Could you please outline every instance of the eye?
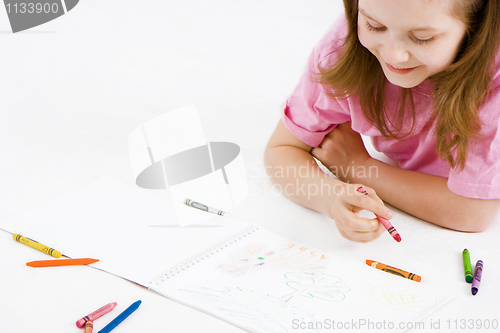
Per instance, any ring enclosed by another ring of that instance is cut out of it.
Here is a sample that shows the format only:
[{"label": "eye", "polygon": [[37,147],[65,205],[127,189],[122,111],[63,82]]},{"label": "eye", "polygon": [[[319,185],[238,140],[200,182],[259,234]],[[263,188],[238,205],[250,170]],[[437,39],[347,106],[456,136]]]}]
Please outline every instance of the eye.
[{"label": "eye", "polygon": [[434,40],[434,37],[422,38],[418,38],[411,34],[409,34],[409,38],[414,42],[417,44],[422,45],[429,43]]},{"label": "eye", "polygon": [[386,28],[384,26],[378,27],[376,27],[372,25],[367,21],[366,22],[366,26],[369,31],[384,31]]}]

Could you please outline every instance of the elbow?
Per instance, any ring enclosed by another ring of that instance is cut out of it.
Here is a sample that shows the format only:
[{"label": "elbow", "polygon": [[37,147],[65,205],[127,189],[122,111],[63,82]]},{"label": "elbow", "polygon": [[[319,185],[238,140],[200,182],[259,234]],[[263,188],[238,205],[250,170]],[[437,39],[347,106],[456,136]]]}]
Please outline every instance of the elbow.
[{"label": "elbow", "polygon": [[279,151],[277,154],[277,147],[273,147],[268,145],[264,151],[263,160],[264,170],[265,174],[271,181],[271,182],[275,183],[279,177],[278,173],[283,171],[283,167],[280,167],[281,160],[280,162]]},{"label": "elbow", "polygon": [[270,151],[272,150],[270,146],[269,148],[269,145],[267,145],[264,151],[263,158],[264,166],[266,166],[270,165],[271,161],[270,160],[271,155]]},{"label": "elbow", "polygon": [[467,201],[461,203],[460,207],[456,207],[451,216],[448,217],[450,228],[461,232],[478,233],[486,231],[495,220],[499,211],[500,205],[500,199],[467,199]]},{"label": "elbow", "polygon": [[473,222],[463,225],[458,231],[466,232],[471,233],[479,233],[487,230],[491,224],[491,220],[490,222],[484,221],[473,221]]},{"label": "elbow", "polygon": [[455,225],[457,226],[456,230],[459,231],[473,233],[479,233],[487,230],[493,222],[497,214],[498,210],[494,209],[496,210],[483,212],[480,214],[463,214],[457,221],[456,219]]},{"label": "elbow", "polygon": [[270,140],[266,145],[264,150],[263,157],[263,162],[266,169],[273,166],[277,164],[276,157],[277,154],[276,149],[280,146],[275,144]]},{"label": "elbow", "polygon": [[263,159],[264,168],[265,172],[268,177],[272,177],[274,166],[277,162],[273,160],[273,153],[272,148],[268,146],[265,150],[264,152]]}]

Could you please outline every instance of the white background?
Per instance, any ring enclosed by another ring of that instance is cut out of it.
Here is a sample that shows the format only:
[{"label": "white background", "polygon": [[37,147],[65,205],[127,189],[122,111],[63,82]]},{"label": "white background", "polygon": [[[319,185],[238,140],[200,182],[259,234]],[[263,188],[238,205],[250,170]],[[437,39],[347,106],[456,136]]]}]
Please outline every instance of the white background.
[{"label": "white background", "polygon": [[[428,331],[431,322],[440,322],[442,331],[461,331],[445,328],[462,319],[500,320],[500,315],[493,309],[500,296],[496,280],[500,276],[498,240],[500,224],[497,220],[486,232],[479,234],[458,233],[440,228],[398,212],[393,220],[403,238],[399,245],[387,235],[370,244],[356,244],[340,237],[332,221],[321,215],[294,204],[274,190],[264,173],[262,158],[265,145],[280,116],[279,108],[299,79],[309,52],[342,10],[341,0],[217,0],[211,1],[189,0],[179,1],[83,0],[72,10],[55,21],[12,35],[6,12],[0,8],[0,218],[6,218],[69,192],[105,175],[134,185],[128,154],[128,135],[138,125],[161,114],[187,105],[196,104],[207,141],[232,141],[240,146],[247,169],[250,194],[232,213],[236,218],[260,224],[287,237],[360,262],[370,258],[411,270],[422,276],[424,282],[449,290],[458,297],[425,320]],[[138,299],[144,300],[141,308],[114,331],[122,332],[237,332],[242,330],[222,321],[164,298],[124,280],[88,267],[66,267],[62,269],[32,269],[25,266],[27,261],[48,259],[46,255],[13,241],[10,234],[0,231],[0,322],[4,332],[77,332],[76,320],[108,302],[117,301],[124,308]],[[464,282],[461,254],[464,247],[470,248],[472,261],[484,259],[484,276],[479,294],[472,298],[469,285]],[[96,331],[117,314],[96,321]],[[169,198],[167,192],[152,192],[158,195]]]}]

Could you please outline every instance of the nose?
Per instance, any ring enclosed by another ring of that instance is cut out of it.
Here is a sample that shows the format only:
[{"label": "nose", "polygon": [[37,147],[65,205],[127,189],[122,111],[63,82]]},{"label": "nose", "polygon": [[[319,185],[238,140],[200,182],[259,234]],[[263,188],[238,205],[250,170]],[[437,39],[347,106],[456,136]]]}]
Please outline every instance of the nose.
[{"label": "nose", "polygon": [[404,39],[400,37],[394,36],[390,36],[388,39],[382,56],[386,62],[392,65],[404,64],[406,62],[410,59],[410,53],[408,49],[407,45]]}]

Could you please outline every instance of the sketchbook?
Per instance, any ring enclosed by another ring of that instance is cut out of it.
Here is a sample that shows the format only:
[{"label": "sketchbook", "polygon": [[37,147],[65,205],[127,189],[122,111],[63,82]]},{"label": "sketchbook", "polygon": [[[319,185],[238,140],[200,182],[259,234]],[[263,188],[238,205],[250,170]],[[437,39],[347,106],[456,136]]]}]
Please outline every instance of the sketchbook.
[{"label": "sketchbook", "polygon": [[215,316],[250,332],[312,332],[354,330],[362,332],[373,330],[403,332],[410,322],[418,322],[451,299],[450,295],[437,288],[398,277],[379,271],[364,264],[347,261],[337,254],[327,253],[308,245],[298,243],[267,230],[259,225],[217,216],[200,224],[181,228],[177,221],[170,202],[143,190],[124,184],[109,177],[104,177],[76,191],[6,220],[0,221],[0,227],[10,232],[23,234],[60,251],[68,257],[93,257],[101,259],[98,263],[90,265],[140,284],[163,296]]},{"label": "sketchbook", "polygon": [[443,292],[429,286],[381,272],[365,265],[349,262],[338,256],[287,239],[258,226],[251,226],[233,237],[166,271],[151,281],[149,288],[166,297],[213,315],[251,332],[313,332],[354,330],[364,332],[376,330],[402,332],[408,325],[419,321],[452,298]]}]

